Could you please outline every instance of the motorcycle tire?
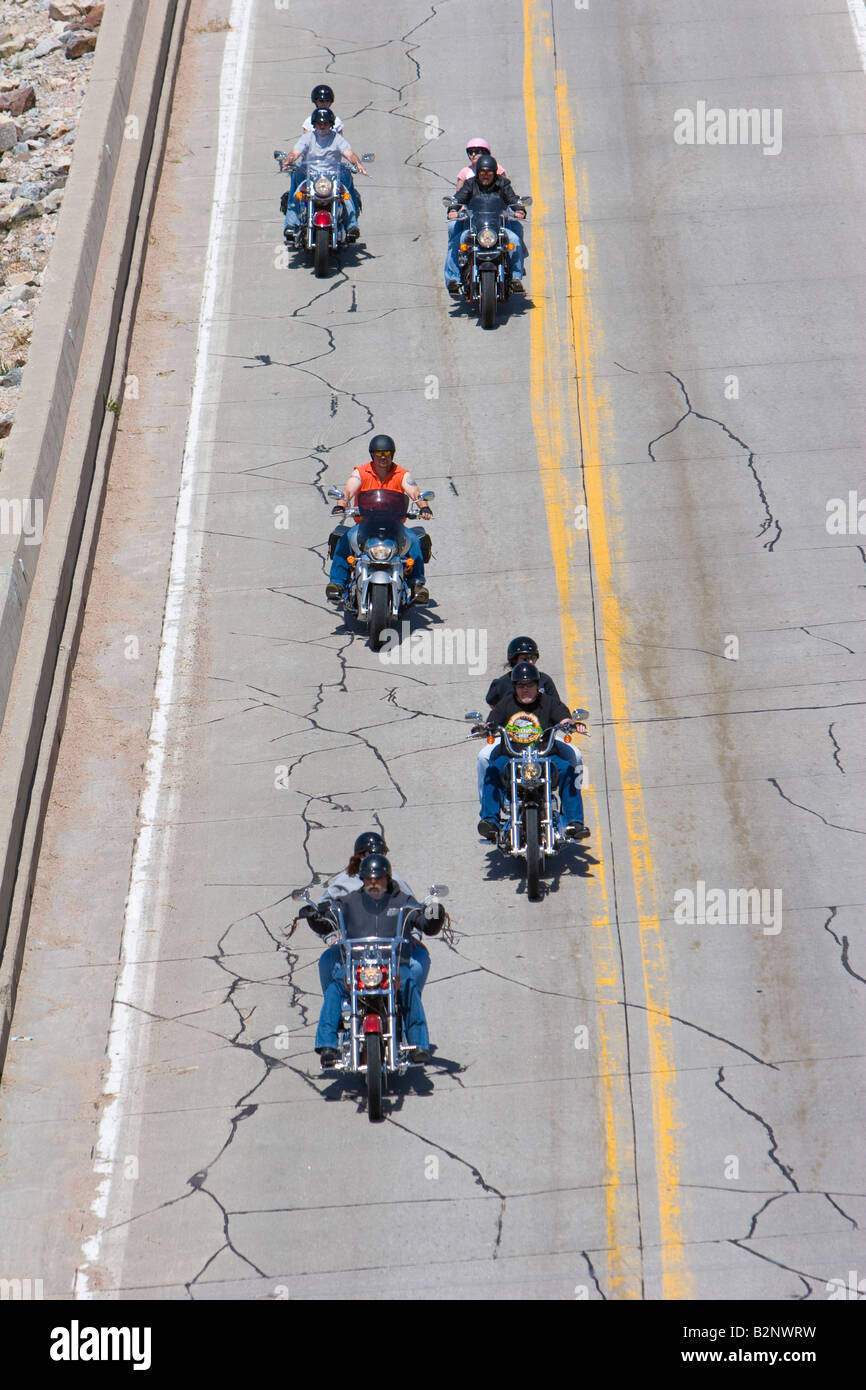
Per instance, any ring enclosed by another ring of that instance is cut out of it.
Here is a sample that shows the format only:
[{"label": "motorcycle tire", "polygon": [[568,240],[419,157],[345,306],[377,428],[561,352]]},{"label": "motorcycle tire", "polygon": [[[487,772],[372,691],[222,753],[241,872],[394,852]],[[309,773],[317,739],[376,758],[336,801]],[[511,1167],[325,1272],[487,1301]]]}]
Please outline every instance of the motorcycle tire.
[{"label": "motorcycle tire", "polygon": [[371,650],[378,651],[382,644],[382,634],[390,626],[390,601],[389,594],[384,585],[375,585],[372,590],[369,625],[369,636]]},{"label": "motorcycle tire", "polygon": [[524,815],[526,838],[527,895],[530,900],[535,900],[539,897],[540,877],[540,861],[541,857],[540,842],[539,808],[534,805],[526,805]]},{"label": "motorcycle tire", "polygon": [[489,329],[495,325],[497,304],[496,279],[495,275],[490,273],[480,275],[480,316],[482,328]]},{"label": "motorcycle tire", "polygon": [[367,1033],[366,1038],[366,1066],[368,1109],[368,1115],[371,1122],[381,1120],[383,1107],[382,1097],[383,1093],[382,1058],[382,1039],[380,1033]]},{"label": "motorcycle tire", "polygon": [[326,227],[316,227],[315,231],[314,262],[314,274],[318,279],[323,277],[328,273],[330,258],[330,229]]}]

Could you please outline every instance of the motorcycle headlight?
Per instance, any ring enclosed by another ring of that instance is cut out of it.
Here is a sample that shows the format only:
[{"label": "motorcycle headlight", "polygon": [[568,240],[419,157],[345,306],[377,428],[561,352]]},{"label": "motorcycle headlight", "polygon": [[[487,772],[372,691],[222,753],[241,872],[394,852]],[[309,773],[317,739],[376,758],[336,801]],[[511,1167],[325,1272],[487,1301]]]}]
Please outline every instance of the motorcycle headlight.
[{"label": "motorcycle headlight", "polygon": [[372,543],[366,547],[366,553],[374,560],[378,562],[383,562],[390,559],[394,556],[396,548],[394,543],[389,541]]},{"label": "motorcycle headlight", "polygon": [[542,775],[542,769],[538,763],[532,762],[522,766],[519,772],[519,780],[528,783],[533,784],[539,781]]},{"label": "motorcycle headlight", "polygon": [[388,986],[388,968],[377,964],[364,964],[356,967],[356,984],[358,989],[375,989]]},{"label": "motorcycle headlight", "polygon": [[314,191],[317,197],[324,198],[328,198],[332,196],[332,182],[328,177],[321,176],[316,179],[314,185]]},{"label": "motorcycle headlight", "polygon": [[490,227],[485,227],[478,233],[477,240],[478,244],[482,249],[487,250],[491,249],[497,245],[498,241],[498,237],[495,231]]}]

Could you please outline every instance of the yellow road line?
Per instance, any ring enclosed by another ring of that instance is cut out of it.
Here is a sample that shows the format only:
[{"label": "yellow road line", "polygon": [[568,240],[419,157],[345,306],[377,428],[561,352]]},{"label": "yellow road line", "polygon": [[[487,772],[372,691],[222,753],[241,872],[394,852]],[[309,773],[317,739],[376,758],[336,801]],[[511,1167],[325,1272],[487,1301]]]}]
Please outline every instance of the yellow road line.
[{"label": "yellow road line", "polygon": [[[539,148],[557,148],[549,139],[540,144],[535,75],[539,40],[550,50],[550,33],[540,32],[534,3],[525,6],[524,92],[534,205],[532,265],[533,291],[538,306],[530,313],[530,347],[531,404],[543,492],[558,589],[567,697],[571,708],[587,699],[581,674],[592,669],[593,656],[575,619],[575,575],[587,571],[586,532],[576,529],[566,505],[567,487],[562,473],[561,458],[579,459],[580,442],[576,390],[566,371],[571,356],[566,327],[562,324],[547,237],[538,233],[549,211],[539,166]],[[634,1151],[628,1083],[628,1056],[618,948],[611,925],[604,863],[595,839],[592,848],[598,860],[594,877],[585,879],[592,917],[591,944],[598,1009],[598,1036],[605,1163],[606,1229],[608,1253],[607,1287],[615,1298],[639,1298],[641,1293],[640,1259],[635,1252],[638,1227],[635,1208]],[[599,825],[598,806],[594,791],[584,792],[593,826]]]},{"label": "yellow road line", "polygon": [[[557,129],[546,142],[540,141],[535,84],[541,46],[547,63],[555,62],[548,4],[541,0],[524,0],[525,55],[524,86],[534,200],[537,187],[540,217],[534,218],[533,283],[545,308],[533,333],[533,410],[561,607],[570,611],[575,597],[571,542],[561,539],[569,533],[561,498],[567,486],[559,464],[560,456],[582,456],[607,690],[629,839],[629,856],[637,903],[650,1057],[655,1159],[662,1266],[662,1289],[665,1299],[688,1299],[691,1290],[685,1267],[679,1189],[678,1125],[675,1101],[676,1074],[666,965],[655,900],[654,873],[641,786],[636,738],[629,722],[621,642],[626,626],[614,585],[606,496],[601,464],[606,405],[593,380],[597,337],[586,274],[574,261],[575,248],[586,244],[578,217],[577,161],[564,73],[554,72]],[[575,364],[578,395],[551,370],[564,340],[550,262],[549,235],[544,231],[545,201],[539,151],[561,150],[561,175],[567,246],[569,320],[567,349]],[[621,1142],[626,1139],[625,1107],[629,1104],[619,1088],[610,1086],[603,1102],[608,1162],[614,1173],[622,1170]],[[596,919],[593,934],[597,984],[603,992],[615,961],[612,932],[599,942],[603,929]],[[580,653],[582,670],[593,654],[581,652],[571,611],[563,612],[563,640],[571,679]],[[619,1211],[608,1203],[608,1231],[618,1232]],[[570,454],[567,432],[577,438],[579,453]]]}]

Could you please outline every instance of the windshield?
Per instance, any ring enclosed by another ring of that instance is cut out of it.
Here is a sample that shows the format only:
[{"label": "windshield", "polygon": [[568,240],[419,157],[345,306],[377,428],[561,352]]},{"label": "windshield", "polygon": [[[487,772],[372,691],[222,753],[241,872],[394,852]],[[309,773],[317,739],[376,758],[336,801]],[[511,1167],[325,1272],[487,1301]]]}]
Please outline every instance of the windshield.
[{"label": "windshield", "polygon": [[359,538],[361,542],[374,537],[393,539],[397,539],[402,531],[402,524],[408,510],[408,498],[405,493],[382,489],[362,491],[357,495],[356,504],[360,513]]},{"label": "windshield", "polygon": [[492,216],[497,217],[506,210],[506,205],[504,200],[498,192],[485,192],[480,189],[473,193],[469,206],[470,212],[473,218],[481,217],[487,219]]}]

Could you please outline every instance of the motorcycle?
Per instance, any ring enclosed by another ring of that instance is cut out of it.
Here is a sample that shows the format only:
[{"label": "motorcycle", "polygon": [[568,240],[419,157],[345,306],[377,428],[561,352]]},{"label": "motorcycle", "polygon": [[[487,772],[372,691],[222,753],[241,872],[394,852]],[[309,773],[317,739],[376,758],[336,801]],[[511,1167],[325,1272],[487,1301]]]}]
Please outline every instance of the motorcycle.
[{"label": "motorcycle", "polygon": [[[443,203],[449,210],[457,210],[459,219],[468,223],[460,238],[457,261],[461,271],[461,294],[466,303],[478,307],[482,327],[488,329],[494,327],[498,303],[503,303],[510,297],[511,277],[508,254],[515,247],[505,220],[514,213],[514,207],[502,212],[503,201],[499,194],[491,193],[488,207],[466,208],[447,196],[443,198]],[[524,209],[532,203],[532,196],[526,196],[515,207]],[[482,195],[475,194],[476,205],[482,203]]]},{"label": "motorcycle", "polygon": [[[311,160],[302,165],[304,176],[294,195],[302,205],[299,247],[313,256],[314,275],[319,279],[327,274],[331,253],[339,253],[347,243],[347,225],[344,204],[350,197],[349,191],[339,179],[335,179],[328,167]],[[288,157],[285,151],[273,150],[273,156],[280,164]],[[289,195],[287,191],[281,200],[281,209],[285,215]],[[361,156],[363,162],[370,162],[375,156],[371,154]]]},{"label": "motorcycle", "polygon": [[[498,847],[502,853],[525,860],[528,898],[533,901],[539,897],[540,880],[547,856],[552,856],[565,841],[557,788],[557,770],[551,761],[557,734],[567,743],[571,743],[571,734],[562,730],[571,727],[575,733],[587,735],[588,710],[578,709],[572,712],[573,724],[557,726],[544,732],[536,715],[530,712],[515,714],[504,727],[481,723],[471,730],[470,738],[485,736],[490,744],[500,738],[509,757],[507,772],[502,775],[506,786],[506,800],[501,810]],[[484,717],[478,712],[471,712],[464,718],[478,721]]]},{"label": "motorcycle", "polygon": [[[410,1066],[422,1066],[409,1060],[414,1047],[402,1038],[402,1018],[398,1002],[401,969],[400,948],[412,939],[406,932],[412,918],[425,910],[421,907],[400,907],[394,937],[347,938],[341,905],[335,901],[320,909],[305,889],[292,893],[294,899],[303,898],[309,906],[300,915],[327,917],[334,923],[336,943],[329,938],[326,944],[340,944],[347,995],[341,1006],[341,1019],[338,1031],[339,1057],[332,1068],[347,1075],[362,1076],[366,1079],[368,1116],[372,1122],[383,1118],[383,1096],[395,1077],[404,1075]],[[433,885],[429,894],[440,899],[448,895],[447,887]]]},{"label": "motorcycle", "polygon": [[[368,625],[370,647],[379,651],[384,631],[397,626],[400,615],[412,602],[412,569],[414,562],[408,555],[410,540],[404,521],[418,517],[419,507],[403,493],[382,489],[360,491],[355,500],[355,514],[359,523],[337,528],[329,538],[329,558],[333,559],[337,543],[348,531],[351,553],[348,559],[350,573],[344,600],[345,613]],[[418,538],[425,564],[431,559],[432,541],[422,526],[413,526],[412,530]],[[421,494],[420,503],[425,505],[436,498],[432,490]],[[342,501],[343,492],[336,488],[329,488],[327,495]]]}]

